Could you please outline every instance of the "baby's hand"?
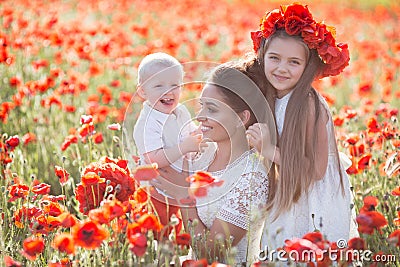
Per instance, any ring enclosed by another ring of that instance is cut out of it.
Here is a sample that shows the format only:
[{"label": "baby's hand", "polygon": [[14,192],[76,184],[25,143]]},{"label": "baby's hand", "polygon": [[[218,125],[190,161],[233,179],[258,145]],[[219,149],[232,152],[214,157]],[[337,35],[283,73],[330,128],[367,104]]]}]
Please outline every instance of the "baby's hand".
[{"label": "baby's hand", "polygon": [[184,138],[179,147],[183,155],[184,154],[191,152],[197,152],[202,151],[205,147],[209,146],[204,142],[201,141],[203,141],[202,136],[203,138],[202,134],[193,133],[188,136],[189,137]]},{"label": "baby's hand", "polygon": [[270,145],[271,144],[271,140],[269,130],[267,124],[263,123],[256,123],[252,125],[251,125],[246,132],[247,137],[248,139],[249,145],[255,148],[256,148],[259,153],[262,153],[262,149]]}]

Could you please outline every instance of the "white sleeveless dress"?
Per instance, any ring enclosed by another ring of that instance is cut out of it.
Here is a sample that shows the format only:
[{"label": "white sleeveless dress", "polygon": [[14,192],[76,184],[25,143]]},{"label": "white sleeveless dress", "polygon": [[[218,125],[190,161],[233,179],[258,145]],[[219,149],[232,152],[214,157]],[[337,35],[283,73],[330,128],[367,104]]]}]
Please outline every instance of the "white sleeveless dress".
[{"label": "white sleeveless dress", "polygon": [[236,246],[237,252],[235,259],[235,265],[242,266],[243,262],[248,265],[257,260],[260,252],[260,242],[264,223],[266,219],[266,213],[262,211],[261,207],[267,202],[268,196],[268,177],[265,169],[254,150],[247,151],[233,162],[227,166],[225,170],[210,172],[212,176],[224,181],[223,186],[209,188],[206,197],[198,198],[196,203],[198,215],[200,219],[209,230],[216,218],[247,230],[247,234],[242,238]]},{"label": "white sleeveless dress", "polygon": [[[343,195],[340,180],[339,169],[335,152],[336,140],[331,116],[329,115],[329,119],[326,125],[329,145],[328,152],[328,161],[326,173],[322,179],[316,182],[310,190],[308,195],[303,194],[290,210],[282,214],[274,221],[267,219],[264,230],[262,241],[262,248],[265,252],[266,248],[272,249],[283,247],[285,239],[290,239],[296,237],[300,238],[306,234],[317,229],[331,242],[335,242],[341,239],[345,239],[346,241],[350,238],[358,235],[355,219],[355,211],[352,202],[351,186],[346,171],[342,166],[340,170],[343,177],[344,193]],[[291,93],[276,101],[275,110],[277,128],[280,137],[283,129],[286,108],[291,95]],[[325,100],[321,95],[318,96],[329,114],[329,108]]]}]

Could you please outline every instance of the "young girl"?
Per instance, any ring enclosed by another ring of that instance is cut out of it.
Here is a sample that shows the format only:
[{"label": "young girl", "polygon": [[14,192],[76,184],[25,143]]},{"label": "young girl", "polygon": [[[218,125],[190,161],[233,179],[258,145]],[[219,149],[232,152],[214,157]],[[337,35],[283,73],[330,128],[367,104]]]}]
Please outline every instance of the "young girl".
[{"label": "young girl", "polygon": [[274,110],[279,141],[276,147],[269,142],[269,132],[265,124],[256,124],[250,127],[247,132],[250,143],[267,159],[275,163],[278,166],[274,181],[270,176],[270,196],[268,205],[269,217],[265,225],[263,248],[273,249],[284,246],[284,240],[296,237],[300,238],[307,233],[318,229],[332,242],[342,239],[346,240],[352,235],[357,235],[352,210],[350,185],[348,177],[339,160],[339,155],[335,140],[334,128],[328,106],[324,99],[311,85],[314,79],[338,74],[348,65],[349,55],[347,45],[341,44],[336,45],[332,28],[315,21],[306,6],[299,4],[292,4],[270,12],[265,15],[260,25],[260,30],[252,33],[252,37],[256,56],[249,68],[258,69],[258,73],[254,72],[253,77]]}]

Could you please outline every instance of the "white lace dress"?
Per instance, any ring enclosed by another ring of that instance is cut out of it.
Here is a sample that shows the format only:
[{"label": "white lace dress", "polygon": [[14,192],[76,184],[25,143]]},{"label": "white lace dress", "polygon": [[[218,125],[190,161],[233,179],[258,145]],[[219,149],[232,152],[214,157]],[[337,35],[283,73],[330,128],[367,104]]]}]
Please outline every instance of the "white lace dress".
[{"label": "white lace dress", "polygon": [[[314,184],[308,195],[304,195],[293,206],[289,211],[282,214],[273,222],[269,219],[266,220],[262,241],[262,247],[264,251],[267,245],[269,249],[274,249],[278,247],[283,247],[285,240],[295,237],[301,238],[304,234],[318,229],[329,241],[334,242],[340,239],[345,239],[346,241],[351,237],[358,236],[355,220],[355,212],[352,203],[352,197],[349,179],[343,167],[340,170],[343,176],[344,194],[341,191],[339,169],[335,153],[336,141],[331,116],[329,116],[329,120],[326,125],[329,145],[327,170],[323,178]],[[280,99],[276,99],[275,111],[277,128],[280,136],[283,128],[286,108],[291,95],[289,94]],[[329,114],[329,108],[322,96],[318,96]]]},{"label": "white lace dress", "polygon": [[226,169],[221,171],[211,172],[212,176],[224,181],[223,186],[209,188],[208,193],[206,197],[197,199],[197,210],[200,220],[204,223],[207,228],[210,228],[216,218],[232,224],[248,231],[246,235],[240,240],[236,247],[237,251],[235,261],[238,265],[244,263],[249,264],[257,260],[260,250],[260,243],[263,227],[266,217],[266,213],[261,211],[261,207],[266,203],[268,196],[268,179],[265,168],[258,158],[254,150],[247,151],[232,163],[228,165]]}]

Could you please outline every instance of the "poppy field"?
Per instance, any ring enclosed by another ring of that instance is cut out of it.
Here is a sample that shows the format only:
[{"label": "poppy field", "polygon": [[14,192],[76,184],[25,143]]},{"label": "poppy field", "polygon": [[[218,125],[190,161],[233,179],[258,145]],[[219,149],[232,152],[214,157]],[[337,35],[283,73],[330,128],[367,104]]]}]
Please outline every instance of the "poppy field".
[{"label": "poppy field", "polygon": [[[186,255],[195,237],[189,232],[177,231],[178,218],[172,217],[168,225],[162,225],[152,209],[146,188],[138,187],[136,181],[148,179],[157,173],[154,169],[136,167],[137,154],[131,139],[134,122],[139,113],[142,101],[136,94],[137,68],[143,56],[155,52],[166,52],[182,62],[224,62],[240,58],[253,50],[249,32],[256,30],[264,12],[291,2],[238,0],[166,1],[96,1],[90,0],[48,1],[2,0],[0,4],[0,128],[0,266],[179,266],[179,256]],[[352,164],[347,170],[352,184],[360,236],[347,241],[345,246],[338,246],[335,240],[325,240],[322,234],[311,233],[281,247],[287,252],[304,249],[339,249],[349,254],[364,251],[371,251],[362,266],[400,266],[400,131],[399,118],[400,96],[400,34],[399,30],[400,4],[395,1],[349,1],[340,3],[316,1],[305,1],[315,18],[336,27],[336,40],[348,43],[350,53],[350,64],[341,75],[316,81],[314,85],[329,103],[334,121],[339,150],[351,159]],[[182,92],[184,101],[199,94],[201,87],[188,85]],[[335,260],[322,256],[306,265],[311,266],[332,266]],[[183,266],[208,266],[205,259],[184,262]],[[348,266],[348,260],[337,257],[338,266]],[[275,266],[270,263],[261,261],[253,266]],[[229,266],[215,262],[210,266]]]}]

